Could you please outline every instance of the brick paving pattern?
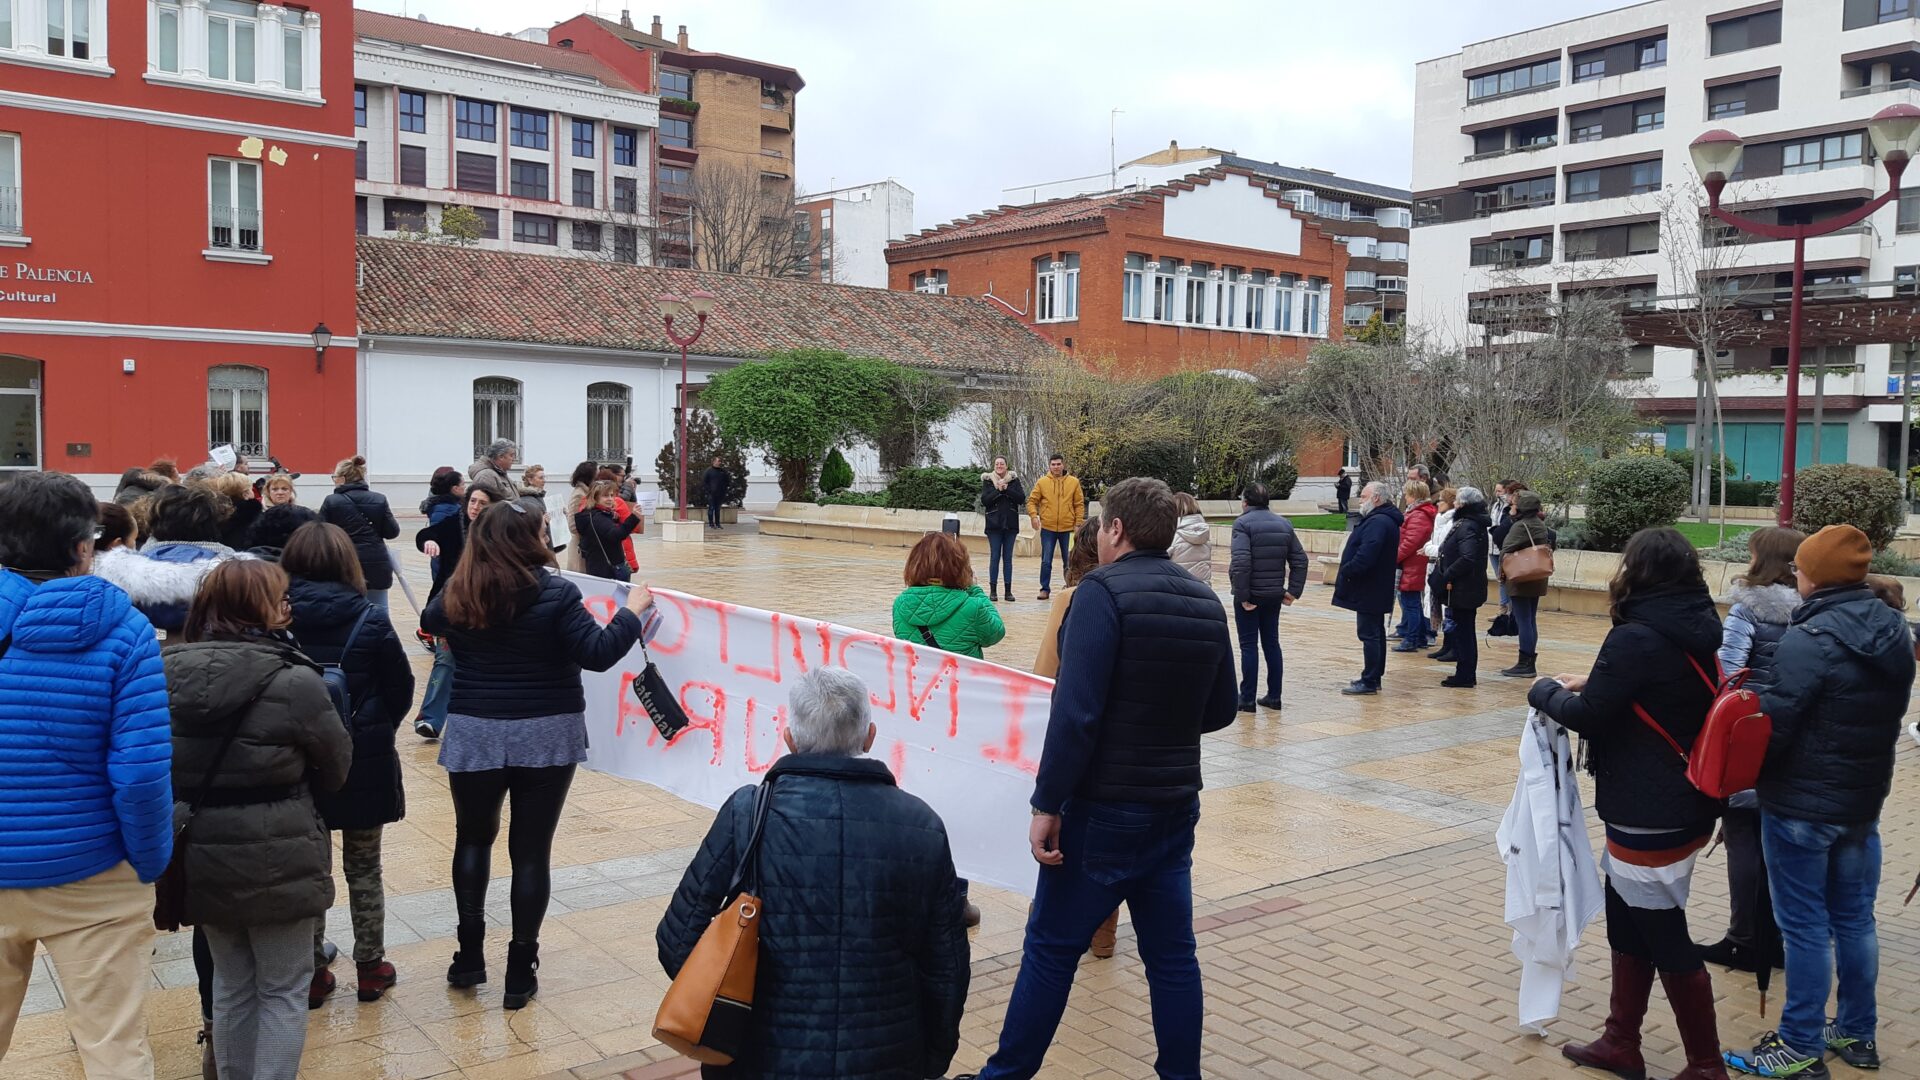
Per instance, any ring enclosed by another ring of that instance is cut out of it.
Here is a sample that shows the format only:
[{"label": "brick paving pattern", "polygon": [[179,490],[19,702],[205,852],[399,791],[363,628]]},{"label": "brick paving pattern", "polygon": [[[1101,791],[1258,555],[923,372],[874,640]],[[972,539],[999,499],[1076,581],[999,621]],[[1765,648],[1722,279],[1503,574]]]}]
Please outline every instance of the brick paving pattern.
[{"label": "brick paving pattern", "polygon": [[[1440,689],[1447,668],[1413,655],[1392,655],[1384,694],[1372,699],[1337,695],[1359,666],[1350,616],[1327,606],[1330,590],[1317,584],[1281,621],[1287,656],[1286,711],[1245,717],[1204,744],[1206,790],[1195,858],[1196,922],[1208,998],[1205,1070],[1210,1077],[1535,1078],[1578,1075],[1557,1054],[1561,1042],[1592,1037],[1605,1015],[1605,940],[1597,924],[1581,948],[1582,975],[1545,1040],[1519,1031],[1513,1020],[1517,970],[1501,915],[1504,874],[1491,837],[1512,790],[1525,683],[1485,675],[1511,662],[1511,640],[1483,646],[1481,686],[1466,692]],[[409,817],[386,830],[387,941],[402,982],[379,1004],[353,1000],[350,963],[337,963],[344,989],[311,1017],[304,1078],[679,1078],[698,1074],[651,1039],[651,1019],[666,983],[654,954],[652,930],[712,814],[643,784],[582,771],[555,840],[554,900],[543,938],[540,997],[516,1014],[499,1009],[497,980],[475,993],[448,990],[442,979],[455,925],[448,876],[454,822],[432,747],[401,729]],[[640,541],[645,577],[665,586],[886,632],[904,552],[817,541],[773,540],[741,529],[694,548]],[[1880,899],[1882,1076],[1920,1080],[1920,1027],[1907,1003],[1920,995],[1920,914],[1899,904],[1920,857],[1920,752],[1904,742],[1883,826],[1887,880]],[[1116,958],[1086,961],[1043,1078],[1113,1080],[1152,1077],[1153,1047],[1144,976],[1124,916]],[[986,920],[973,937],[973,984],[955,1072],[976,1069],[993,1049],[1018,967],[1025,898],[976,887]],[[157,941],[148,1013],[161,1080],[198,1076],[197,1005],[185,934]],[[81,1074],[62,1015],[62,997],[43,956],[0,1080],[78,1080]],[[1542,673],[1586,669],[1606,627],[1601,619],[1543,614]],[[1752,978],[1714,970],[1723,1037],[1733,1043],[1765,1028]],[[1028,600],[1002,608],[1010,633],[988,658],[1025,668],[1044,626],[1045,605]],[[1716,939],[1726,918],[1723,856],[1703,861],[1691,913],[1696,939]],[[1656,992],[1646,1039],[1654,1075],[1668,1075],[1682,1064],[1669,1010]],[[507,899],[503,880],[490,892],[490,962],[503,967]],[[344,909],[334,910],[328,927],[345,952],[351,937]],[[424,561],[406,547],[407,573],[424,582]],[[1031,597],[1037,559],[1016,566]],[[396,606],[403,636],[412,632],[412,613]],[[429,660],[416,650],[415,665],[423,684]]]}]

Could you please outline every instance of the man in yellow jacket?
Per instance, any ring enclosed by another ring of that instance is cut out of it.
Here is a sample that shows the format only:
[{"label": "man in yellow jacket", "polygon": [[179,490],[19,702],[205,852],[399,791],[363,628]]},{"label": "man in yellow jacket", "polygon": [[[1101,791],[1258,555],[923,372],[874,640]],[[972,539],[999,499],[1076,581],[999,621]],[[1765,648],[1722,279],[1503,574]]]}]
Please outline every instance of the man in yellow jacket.
[{"label": "man in yellow jacket", "polygon": [[1086,519],[1086,502],[1079,479],[1067,473],[1063,456],[1056,454],[1050,457],[1047,473],[1035,482],[1028,499],[1028,508],[1032,525],[1039,533],[1042,551],[1042,565],[1038,600],[1049,600],[1054,550],[1057,545],[1064,565],[1071,536]]}]

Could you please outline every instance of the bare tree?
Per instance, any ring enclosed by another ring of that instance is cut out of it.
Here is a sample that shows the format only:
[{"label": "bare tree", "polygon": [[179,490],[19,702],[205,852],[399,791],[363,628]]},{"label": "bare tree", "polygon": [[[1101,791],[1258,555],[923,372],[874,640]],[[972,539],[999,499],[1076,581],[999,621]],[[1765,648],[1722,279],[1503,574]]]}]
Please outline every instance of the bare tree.
[{"label": "bare tree", "polygon": [[688,233],[701,268],[727,273],[783,277],[805,277],[813,271],[826,249],[808,214],[798,208],[792,188],[768,184],[756,169],[742,164],[716,161],[702,163],[696,170],[689,187]]}]

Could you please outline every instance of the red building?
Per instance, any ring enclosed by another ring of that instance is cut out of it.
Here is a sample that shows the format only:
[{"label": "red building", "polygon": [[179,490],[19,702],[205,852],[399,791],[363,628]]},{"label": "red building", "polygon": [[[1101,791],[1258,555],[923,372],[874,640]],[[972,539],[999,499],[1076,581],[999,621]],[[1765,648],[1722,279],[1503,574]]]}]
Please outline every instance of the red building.
[{"label": "red building", "polygon": [[0,25],[0,447],[0,469],[56,468],[100,480],[164,454],[198,464],[213,444],[232,443],[251,459],[277,455],[290,468],[323,474],[356,447],[353,20],[348,0],[311,0],[303,7],[210,0],[71,0],[13,5],[12,27]]}]

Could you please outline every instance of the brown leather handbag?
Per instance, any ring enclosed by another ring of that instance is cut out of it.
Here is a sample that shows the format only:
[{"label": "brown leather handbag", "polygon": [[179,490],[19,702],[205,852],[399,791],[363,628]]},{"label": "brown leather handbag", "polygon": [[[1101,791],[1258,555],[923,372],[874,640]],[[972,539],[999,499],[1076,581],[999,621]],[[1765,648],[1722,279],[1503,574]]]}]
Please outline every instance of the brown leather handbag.
[{"label": "brown leather handbag", "polygon": [[1501,560],[1501,570],[1508,583],[1527,583],[1547,580],[1554,574],[1554,550],[1548,543],[1538,543],[1503,556]]},{"label": "brown leather handbag", "polygon": [[758,956],[759,927],[763,909],[758,898],[759,884],[757,852],[769,811],[772,782],[768,780],[757,790],[750,836],[727,891],[726,900],[669,986],[656,1016],[653,1037],[680,1054],[705,1064],[728,1065],[749,1045]]}]

